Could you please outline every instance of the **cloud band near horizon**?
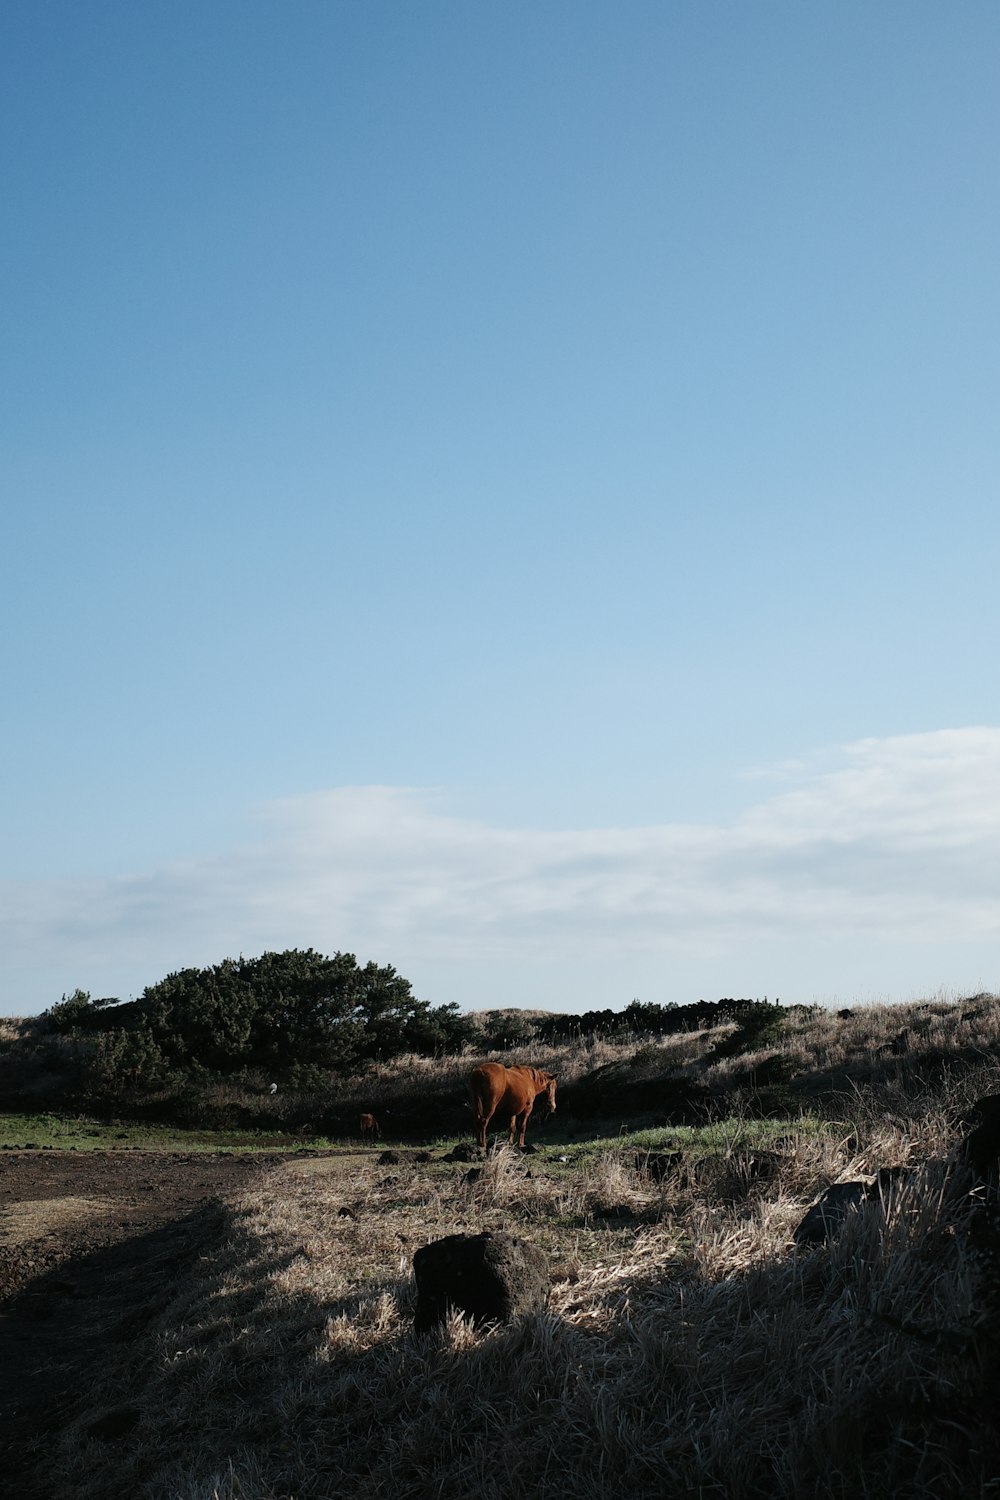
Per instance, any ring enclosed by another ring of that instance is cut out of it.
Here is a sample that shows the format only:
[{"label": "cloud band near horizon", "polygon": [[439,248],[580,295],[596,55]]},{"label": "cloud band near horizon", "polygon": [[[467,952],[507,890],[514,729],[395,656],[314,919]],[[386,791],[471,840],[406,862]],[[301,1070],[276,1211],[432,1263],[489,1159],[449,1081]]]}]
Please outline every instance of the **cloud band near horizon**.
[{"label": "cloud band near horizon", "polygon": [[170,969],[220,960],[228,954],[298,946],[345,950],[397,964],[461,965],[502,955],[506,964],[639,951],[688,956],[742,939],[783,941],[856,935],[899,942],[995,941],[1000,935],[1000,729],[985,727],[864,740],[843,748],[833,768],[798,772],[796,781],[753,803],[727,824],[695,823],[556,831],[502,828],[448,813],[443,793],[404,787],[344,787],[276,801],[259,812],[254,837],[206,858],[172,863],[142,873],[67,882],[5,882],[0,934],[10,974],[26,975],[42,955],[85,978],[88,968],[131,976],[141,961],[150,984]]}]

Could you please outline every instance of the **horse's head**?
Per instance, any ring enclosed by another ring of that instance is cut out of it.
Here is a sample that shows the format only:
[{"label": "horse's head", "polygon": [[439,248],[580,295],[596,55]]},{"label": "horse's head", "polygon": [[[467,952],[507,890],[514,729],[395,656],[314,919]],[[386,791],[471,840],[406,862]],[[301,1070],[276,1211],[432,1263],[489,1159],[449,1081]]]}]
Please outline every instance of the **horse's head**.
[{"label": "horse's head", "polygon": [[548,1112],[552,1114],[556,1112],[556,1092],[557,1078],[555,1075],[545,1074],[542,1076],[546,1079],[545,1094],[548,1108]]}]

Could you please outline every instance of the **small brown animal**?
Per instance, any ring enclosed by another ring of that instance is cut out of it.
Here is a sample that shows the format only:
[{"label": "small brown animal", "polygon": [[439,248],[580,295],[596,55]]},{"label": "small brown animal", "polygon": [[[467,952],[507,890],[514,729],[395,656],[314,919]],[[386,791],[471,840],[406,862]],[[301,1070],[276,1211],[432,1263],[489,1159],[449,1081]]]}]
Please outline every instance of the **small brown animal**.
[{"label": "small brown animal", "polygon": [[474,1069],[469,1080],[469,1091],[476,1118],[477,1144],[485,1151],[487,1127],[494,1116],[510,1117],[509,1144],[514,1144],[515,1128],[519,1122],[519,1146],[524,1148],[526,1124],[537,1098],[545,1094],[550,1114],[556,1111],[556,1076],[532,1067],[509,1067],[495,1063],[487,1063]]},{"label": "small brown animal", "polygon": [[381,1137],[381,1131],[378,1123],[374,1115],[370,1113],[361,1113],[359,1123],[360,1134],[363,1141],[370,1141]]}]

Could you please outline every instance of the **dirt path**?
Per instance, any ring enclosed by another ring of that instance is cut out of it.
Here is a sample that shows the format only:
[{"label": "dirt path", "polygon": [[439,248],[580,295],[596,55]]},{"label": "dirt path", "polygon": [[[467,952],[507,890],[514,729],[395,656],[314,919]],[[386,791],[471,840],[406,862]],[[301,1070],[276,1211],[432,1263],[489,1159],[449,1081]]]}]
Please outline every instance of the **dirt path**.
[{"label": "dirt path", "polygon": [[[33,1455],[88,1388],[88,1373],[103,1367],[168,1303],[174,1281],[225,1227],[220,1199],[242,1189],[287,1158],[271,1156],[142,1152],[74,1154],[24,1151],[0,1157],[0,1474],[20,1500],[53,1500],[32,1482]],[[92,1436],[109,1441],[126,1429],[128,1413],[121,1413]]]},{"label": "dirt path", "polygon": [[204,1153],[112,1152],[75,1153],[24,1151],[0,1156],[0,1303],[25,1284],[69,1259],[137,1236],[183,1216],[239,1185],[249,1172],[261,1170],[262,1157]]}]

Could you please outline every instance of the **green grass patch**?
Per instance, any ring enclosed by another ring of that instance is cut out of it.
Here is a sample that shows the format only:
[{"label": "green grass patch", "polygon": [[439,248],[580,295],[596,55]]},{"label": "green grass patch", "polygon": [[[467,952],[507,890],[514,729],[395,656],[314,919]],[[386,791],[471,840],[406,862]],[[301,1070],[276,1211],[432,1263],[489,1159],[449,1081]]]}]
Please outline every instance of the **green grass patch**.
[{"label": "green grass patch", "polygon": [[[608,1155],[681,1151],[693,1159],[724,1156],[733,1151],[780,1151],[787,1141],[813,1136],[837,1139],[842,1133],[842,1126],[814,1115],[797,1115],[783,1119],[733,1117],[699,1126],[661,1126],[626,1131],[599,1121],[587,1122],[587,1135],[579,1135],[573,1122],[534,1138],[535,1151],[522,1157],[526,1168],[534,1163],[560,1179],[573,1178],[581,1168],[591,1168]],[[457,1164],[441,1158],[456,1146],[469,1144],[468,1135],[437,1139],[431,1148],[435,1159],[421,1167],[423,1171],[438,1169],[454,1172]],[[491,1147],[504,1139],[503,1133],[491,1139]]]},{"label": "green grass patch", "polygon": [[703,1126],[663,1126],[589,1136],[585,1139],[570,1140],[564,1145],[545,1147],[546,1155],[567,1154],[576,1163],[612,1152],[624,1150],[680,1150],[693,1155],[721,1155],[735,1149],[776,1150],[787,1138],[814,1135],[837,1135],[841,1126],[812,1115],[797,1115],[790,1119],[764,1119],[732,1118],[714,1121]]}]

